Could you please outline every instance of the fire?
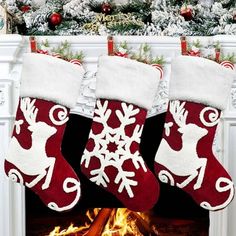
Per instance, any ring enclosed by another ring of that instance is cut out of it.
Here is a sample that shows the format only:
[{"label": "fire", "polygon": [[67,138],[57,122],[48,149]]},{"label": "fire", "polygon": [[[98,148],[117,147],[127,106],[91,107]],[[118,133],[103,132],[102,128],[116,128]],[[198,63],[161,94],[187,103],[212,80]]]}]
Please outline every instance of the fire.
[{"label": "fire", "polygon": [[84,222],[86,223],[82,226],[78,227],[74,227],[74,225],[72,222],[71,224],[67,229],[61,230],[59,229],[61,228],[60,226],[56,226],[53,231],[50,232],[48,236],[68,236],[66,235],[72,236],[70,235],[77,236],[81,236],[85,235],[89,228],[95,217],[98,213],[100,209],[101,208],[94,208],[93,211],[87,211],[86,214],[87,217],[90,222]]},{"label": "fire", "polygon": [[[143,213],[139,213],[133,212],[125,208],[120,208],[112,210],[108,220],[104,226],[103,230],[100,236],[124,236],[129,235],[142,236],[144,235],[142,231],[147,228],[149,224],[149,220],[147,215]],[[86,236],[90,229],[90,227],[101,209],[99,208],[95,208],[91,210],[86,211],[87,221],[83,226],[75,227],[72,223],[67,229],[61,230],[61,226],[56,226],[53,231],[52,230],[48,236]],[[140,225],[143,227],[140,230]]]},{"label": "fire", "polygon": [[129,209],[121,208],[120,208],[115,211],[116,212],[112,211],[114,215],[110,217],[107,223],[101,236],[106,236],[117,235],[121,236],[128,235],[133,235],[142,236],[142,235],[136,225],[136,221],[131,215],[131,211],[127,210]]},{"label": "fire", "polygon": [[60,231],[60,226],[56,226],[54,230],[51,232],[50,232],[49,236],[61,236],[70,235],[70,234],[78,232],[79,228],[78,227],[74,227],[74,226],[72,223],[68,228],[68,229]]}]

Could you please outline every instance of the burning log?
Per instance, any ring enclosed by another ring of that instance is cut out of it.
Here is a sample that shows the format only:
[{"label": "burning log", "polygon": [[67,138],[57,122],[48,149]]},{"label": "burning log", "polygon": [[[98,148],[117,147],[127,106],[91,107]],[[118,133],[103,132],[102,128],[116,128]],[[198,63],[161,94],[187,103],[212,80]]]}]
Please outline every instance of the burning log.
[{"label": "burning log", "polygon": [[113,208],[102,208],[99,212],[98,214],[91,225],[88,231],[85,235],[88,236],[99,236],[101,235],[109,217],[113,210]]},{"label": "burning log", "polygon": [[147,221],[146,221],[136,212],[131,212],[130,215],[130,217],[136,221],[136,225],[138,228],[140,232],[141,233],[145,236],[155,236],[157,235],[154,231],[152,227],[150,227],[150,226]]}]

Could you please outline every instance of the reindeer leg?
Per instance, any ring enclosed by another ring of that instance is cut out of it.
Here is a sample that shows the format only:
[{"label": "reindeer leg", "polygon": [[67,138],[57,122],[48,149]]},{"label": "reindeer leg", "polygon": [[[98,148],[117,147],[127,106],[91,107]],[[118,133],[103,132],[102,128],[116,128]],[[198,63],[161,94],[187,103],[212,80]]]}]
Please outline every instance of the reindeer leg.
[{"label": "reindeer leg", "polygon": [[197,174],[198,176],[198,172],[196,169],[190,176],[181,183],[177,183],[176,186],[180,188],[184,188],[186,186],[195,178],[196,178]]},{"label": "reindeer leg", "polygon": [[49,165],[48,165],[49,167],[48,172],[47,172],[45,181],[43,185],[42,184],[42,189],[47,189],[49,187],[51,180],[54,167],[55,163],[55,158],[53,157],[49,157],[48,160]]},{"label": "reindeer leg", "polygon": [[200,167],[199,175],[198,176],[197,181],[194,186],[194,190],[199,189],[201,187],[204,176],[206,166],[207,162],[207,159],[205,158],[199,158],[199,163],[201,164]]},{"label": "reindeer leg", "polygon": [[26,183],[26,185],[27,187],[32,188],[34,186],[47,174],[45,170],[43,170],[34,180],[29,183]]}]

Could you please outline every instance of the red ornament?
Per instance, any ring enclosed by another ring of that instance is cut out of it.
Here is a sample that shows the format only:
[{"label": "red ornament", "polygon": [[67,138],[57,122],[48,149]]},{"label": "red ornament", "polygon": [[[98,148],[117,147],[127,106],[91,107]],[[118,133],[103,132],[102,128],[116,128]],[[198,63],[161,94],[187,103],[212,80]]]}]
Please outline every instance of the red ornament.
[{"label": "red ornament", "polygon": [[236,10],[234,10],[233,13],[233,23],[236,23]]},{"label": "red ornament", "polygon": [[128,54],[127,53],[119,52],[115,52],[115,54],[116,56],[128,58]]},{"label": "red ornament", "polygon": [[62,15],[59,13],[55,12],[51,14],[49,18],[49,21],[50,25],[55,27],[56,25],[60,25],[60,24],[62,21]]},{"label": "red ornament", "polygon": [[109,3],[103,3],[101,7],[102,14],[103,13],[107,15],[111,14],[112,8],[111,4]]},{"label": "red ornament", "polygon": [[188,54],[189,56],[193,56],[200,57],[200,51],[191,50],[187,52],[189,53]]},{"label": "red ornament", "polygon": [[180,11],[180,15],[183,16],[186,21],[189,21],[193,19],[193,12],[192,7],[193,6],[184,4],[181,8]]},{"label": "red ornament", "polygon": [[46,50],[39,49],[38,48],[37,53],[42,54],[49,55],[48,51]]},{"label": "red ornament", "polygon": [[21,11],[25,13],[26,12],[27,12],[32,8],[28,5],[23,5],[25,6],[21,6],[20,9]]}]

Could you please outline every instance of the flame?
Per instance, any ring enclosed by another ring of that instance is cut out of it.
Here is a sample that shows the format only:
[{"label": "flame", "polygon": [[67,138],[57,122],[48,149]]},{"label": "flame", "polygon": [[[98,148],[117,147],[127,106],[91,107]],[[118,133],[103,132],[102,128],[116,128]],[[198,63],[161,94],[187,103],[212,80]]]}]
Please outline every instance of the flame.
[{"label": "flame", "polygon": [[69,234],[78,232],[79,228],[78,227],[74,227],[74,225],[72,224],[68,227],[69,228],[61,231],[60,230],[60,226],[56,226],[53,231],[50,232],[49,236],[64,236],[69,235]]},{"label": "flame", "polygon": [[[143,236],[143,235],[139,230],[138,226],[136,224],[136,219],[133,214],[138,214],[145,222],[149,223],[149,218],[146,214],[142,213],[134,213],[131,211],[125,208],[119,208],[117,209],[112,211],[112,212],[104,228],[103,232],[100,236],[111,236],[115,235],[122,236],[128,235]],[[95,208],[87,211],[86,214],[88,221],[84,225],[79,227],[75,227],[71,222],[71,224],[67,229],[61,230],[61,226],[56,226],[53,231],[52,230],[48,236],[64,236],[68,235],[81,236],[85,236],[88,231],[91,224],[94,220],[96,216],[99,212],[101,208]]]},{"label": "flame", "polygon": [[136,220],[132,219],[131,215],[130,217],[131,211],[125,208],[118,208],[115,212],[113,217],[111,216],[108,221],[102,234],[102,236],[110,236],[114,234],[116,234],[120,236],[124,236],[128,234],[140,236],[142,236],[142,235],[139,231],[135,223],[136,223]]}]

